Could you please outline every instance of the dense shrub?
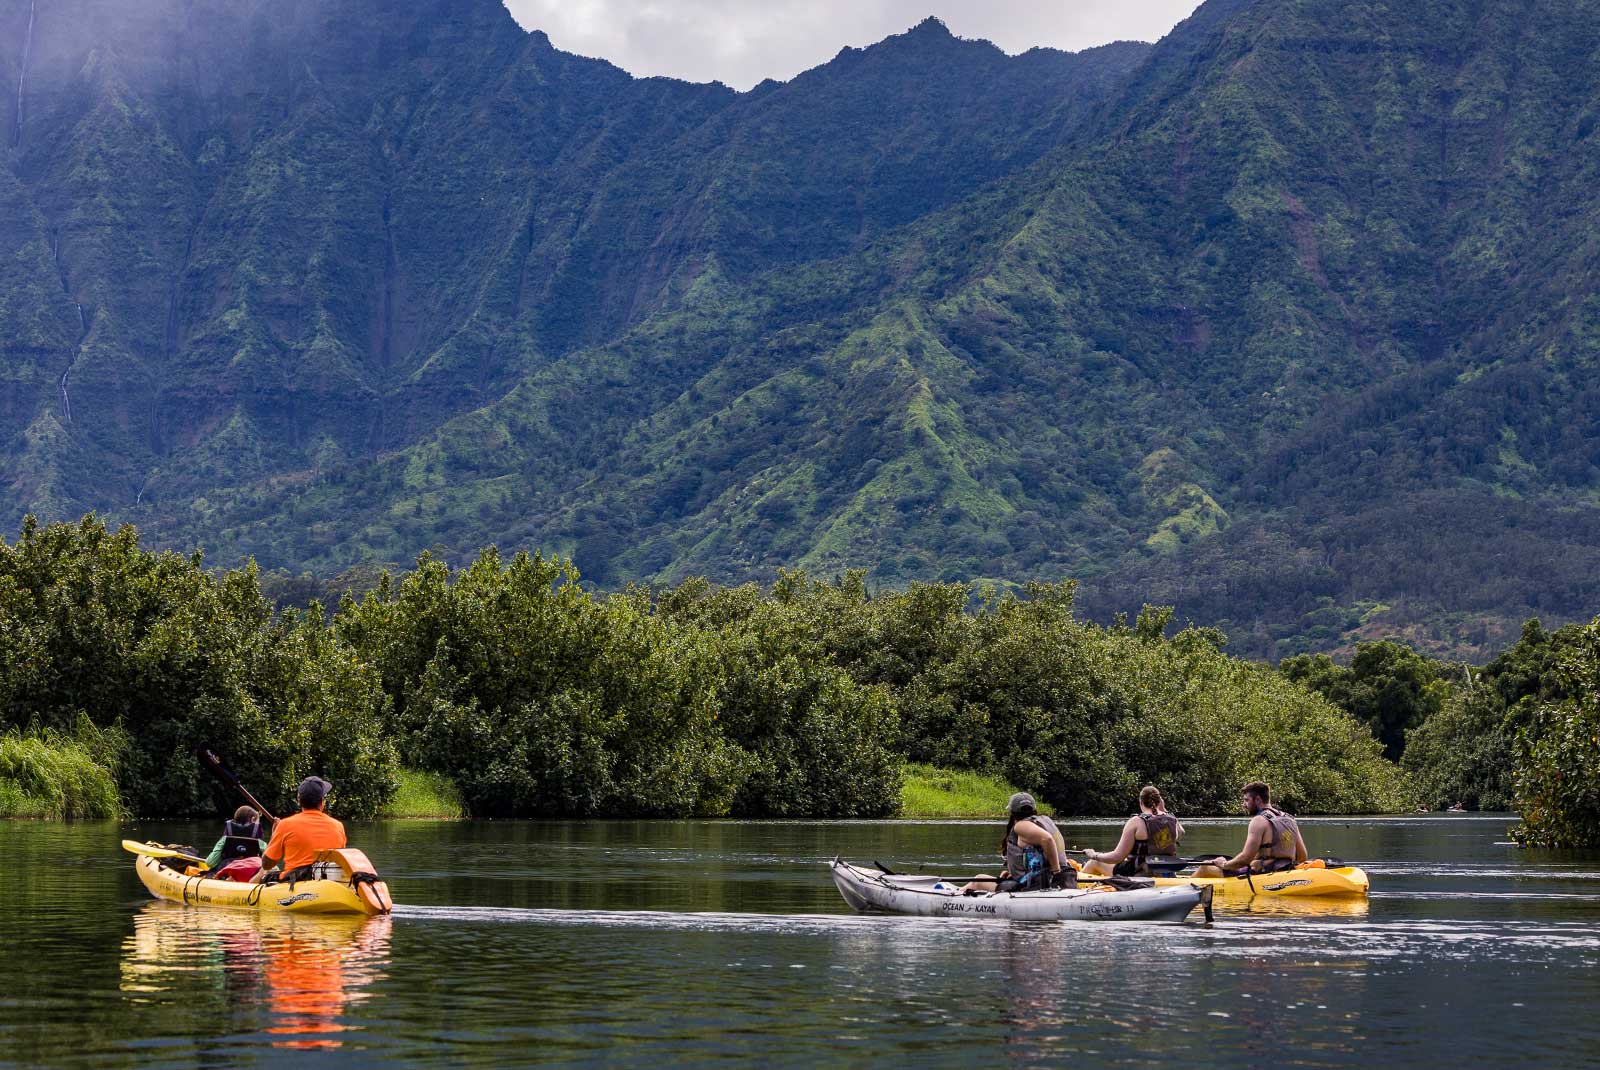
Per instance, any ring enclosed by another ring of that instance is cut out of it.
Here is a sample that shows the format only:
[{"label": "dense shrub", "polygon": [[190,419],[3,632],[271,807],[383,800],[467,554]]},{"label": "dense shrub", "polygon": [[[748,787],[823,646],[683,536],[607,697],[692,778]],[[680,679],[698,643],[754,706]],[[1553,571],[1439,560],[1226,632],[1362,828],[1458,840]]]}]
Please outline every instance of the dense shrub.
[{"label": "dense shrub", "polygon": [[691,620],[659,612],[646,591],[628,591],[597,600],[581,587],[571,564],[520,554],[505,565],[492,549],[456,576],[427,556],[398,584],[386,582],[360,603],[346,601],[335,620],[336,630],[376,665],[395,703],[396,721],[410,760],[456,780],[470,809],[477,814],[861,816],[893,812],[898,800],[898,761],[886,741],[892,739],[892,704],[882,689],[861,686],[803,645],[775,606],[756,597],[727,618]]},{"label": "dense shrub", "polygon": [[353,817],[374,813],[393,790],[396,751],[384,732],[386,701],[377,677],[323,626],[320,611],[278,620],[257,587],[254,569],[214,575],[201,567],[201,558],[143,552],[131,526],[111,533],[93,516],[78,524],[40,528],[29,520],[15,545],[0,544],[0,728],[71,732],[82,716],[97,728],[118,730],[128,740],[117,774],[122,800],[134,814],[213,814],[238,801],[203,772],[194,753],[202,746],[219,750],[268,806],[288,805],[297,779],[316,771],[335,781],[340,812]]},{"label": "dense shrub", "polygon": [[1600,618],[1594,619],[1561,653],[1556,671],[1567,696],[1563,701],[1537,706],[1519,740],[1521,753],[1516,775],[1519,806],[1524,821],[1513,833],[1521,843],[1570,847],[1600,845]]},{"label": "dense shrub", "polygon": [[1135,623],[1104,628],[1076,619],[1070,582],[1000,595],[961,584],[913,585],[903,592],[873,594],[855,572],[828,584],[786,572],[770,590],[689,581],[669,590],[630,589],[602,597],[584,588],[570,562],[487,551],[458,573],[425,554],[409,574],[382,577],[361,601],[345,596],[330,623],[317,603],[275,617],[253,568],[213,575],[195,558],[140,551],[132,528],[111,533],[91,517],[77,526],[26,527],[16,545],[0,548],[0,728],[66,733],[82,723],[125,740],[116,763],[122,799],[135,813],[212,814],[236,802],[198,768],[196,747],[217,748],[269,805],[288,805],[294,782],[313,771],[333,779],[342,816],[380,814],[395,793],[399,762],[456,784],[467,811],[477,815],[866,817],[896,812],[905,760],[1002,776],[1071,814],[1126,813],[1141,783],[1156,781],[1182,813],[1232,808],[1240,782],[1264,777],[1288,806],[1308,813],[1395,810],[1407,802],[1397,774],[1364,724],[1269,668],[1225,656],[1220,632],[1191,628],[1167,638],[1171,610],[1148,607]]},{"label": "dense shrub", "polygon": [[1519,641],[1476,672],[1465,668],[1442,708],[1408,733],[1403,765],[1411,773],[1416,796],[1433,807],[1461,802],[1471,809],[1512,809],[1516,806],[1518,764],[1523,751],[1520,739],[1533,722],[1537,709],[1560,704],[1570,697],[1570,681],[1560,668],[1562,658],[1578,649],[1584,629],[1572,625],[1550,633],[1536,618],[1525,623]]}]

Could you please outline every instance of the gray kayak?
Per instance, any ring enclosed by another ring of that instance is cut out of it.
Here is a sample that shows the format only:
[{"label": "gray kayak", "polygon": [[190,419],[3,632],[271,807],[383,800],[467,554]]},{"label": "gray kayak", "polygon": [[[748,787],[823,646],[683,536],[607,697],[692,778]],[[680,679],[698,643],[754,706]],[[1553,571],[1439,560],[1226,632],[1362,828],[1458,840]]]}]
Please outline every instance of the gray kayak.
[{"label": "gray kayak", "polygon": [[859,866],[837,858],[830,864],[833,881],[847,903],[855,910],[950,918],[1003,918],[1033,921],[1083,920],[1181,922],[1202,903],[1209,919],[1212,888],[1191,885],[1113,891],[1095,887],[1065,890],[963,894],[956,883],[940,877],[894,874]]}]

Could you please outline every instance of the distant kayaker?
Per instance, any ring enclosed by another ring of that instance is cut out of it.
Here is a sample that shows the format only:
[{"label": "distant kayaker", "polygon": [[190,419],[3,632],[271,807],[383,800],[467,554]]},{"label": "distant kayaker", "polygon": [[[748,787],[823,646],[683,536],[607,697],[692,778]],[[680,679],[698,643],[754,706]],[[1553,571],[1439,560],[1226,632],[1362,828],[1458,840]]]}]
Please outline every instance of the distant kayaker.
[{"label": "distant kayaker", "polygon": [[279,820],[263,853],[264,863],[278,872],[264,870],[257,879],[297,880],[305,878],[319,851],[344,848],[348,845],[343,824],[324,812],[325,801],[332,788],[331,783],[313,775],[302,781],[297,790],[297,799],[301,808],[299,813]]},{"label": "distant kayaker", "polygon": [[1243,807],[1250,816],[1245,843],[1241,851],[1231,859],[1219,855],[1210,866],[1202,866],[1195,872],[1198,877],[1223,875],[1234,876],[1247,872],[1268,872],[1293,868],[1309,858],[1295,818],[1270,804],[1270,787],[1262,781],[1252,781],[1243,787]]},{"label": "distant kayaker", "polygon": [[214,873],[221,868],[246,859],[258,859],[269,845],[263,837],[263,831],[257,811],[249,805],[242,805],[236,811],[232,819],[225,822],[223,835],[217,842],[206,859],[206,870]]},{"label": "distant kayaker", "polygon": [[998,877],[983,875],[964,886],[963,891],[980,892],[1008,892],[1037,890],[1050,887],[1076,888],[1076,869],[1066,862],[1064,839],[1052,819],[1038,813],[1034,798],[1029,793],[1017,792],[1008,800],[1008,824],[998,850],[1007,864]]},{"label": "distant kayaker", "polygon": [[[1184,833],[1183,827],[1176,817],[1167,811],[1160,791],[1153,785],[1142,788],[1139,797],[1139,813],[1129,818],[1123,827],[1118,845],[1109,852],[1086,851],[1087,862],[1083,868],[1082,875],[1107,876],[1170,876],[1183,866],[1174,857]],[[1157,860],[1163,858],[1173,858],[1172,865],[1162,866]]]}]

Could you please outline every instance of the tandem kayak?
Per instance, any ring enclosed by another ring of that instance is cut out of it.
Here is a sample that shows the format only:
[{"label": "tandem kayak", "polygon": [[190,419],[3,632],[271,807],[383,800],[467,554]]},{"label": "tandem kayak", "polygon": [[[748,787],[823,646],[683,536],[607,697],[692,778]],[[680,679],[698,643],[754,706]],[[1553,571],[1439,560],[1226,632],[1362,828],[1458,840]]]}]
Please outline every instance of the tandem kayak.
[{"label": "tandem kayak", "polygon": [[268,911],[285,911],[298,914],[389,914],[393,905],[385,884],[377,879],[370,863],[361,851],[346,849],[319,853],[319,863],[325,875],[319,878],[288,883],[252,884],[189,875],[163,864],[160,858],[140,853],[135,862],[138,877],[155,898],[192,905]]},{"label": "tandem kayak", "polygon": [[1249,875],[1248,880],[1244,877],[1190,877],[1154,878],[1156,887],[1200,886],[1213,888],[1217,896],[1232,899],[1264,897],[1275,898],[1367,898],[1369,887],[1367,874],[1359,867],[1348,866],[1336,868],[1308,868]]},{"label": "tandem kayak", "polygon": [[1182,922],[1198,905],[1203,905],[1209,918],[1212,888],[1190,885],[1117,891],[1093,886],[1077,889],[963,894],[956,885],[939,877],[889,874],[879,870],[857,866],[837,858],[831,864],[831,875],[842,897],[853,909],[933,917],[956,918],[1003,918],[1034,921],[1087,920]]}]

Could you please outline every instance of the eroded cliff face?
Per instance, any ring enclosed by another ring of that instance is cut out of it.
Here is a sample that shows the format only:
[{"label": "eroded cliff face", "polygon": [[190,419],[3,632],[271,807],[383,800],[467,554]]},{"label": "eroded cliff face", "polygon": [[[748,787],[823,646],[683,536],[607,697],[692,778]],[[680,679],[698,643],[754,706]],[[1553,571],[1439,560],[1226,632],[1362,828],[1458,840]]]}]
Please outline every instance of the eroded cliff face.
[{"label": "eroded cliff face", "polygon": [[[634,79],[605,63],[566,55],[516,26],[496,0],[234,2],[50,0],[39,9],[8,2],[0,26],[17,25],[11,158],[3,178],[7,376],[0,402],[10,523],[30,508],[56,516],[91,507],[153,524],[158,535],[192,503],[266,479],[294,481],[415,444],[453,416],[501,399],[526,371],[579,345],[602,342],[678,299],[706,275],[736,278],[772,265],[846,253],[866,236],[926,213],[1047,152],[1092,94],[1070,92],[1081,81],[1096,89],[1133,58],[1079,64],[1066,55],[1020,64],[931,24],[880,50],[845,54],[832,68],[740,98],[723,87]],[[926,72],[927,49],[944,50],[950,69]]]},{"label": "eroded cliff face", "polygon": [[[928,23],[751,93],[629,75],[519,30],[496,0],[0,0],[0,87],[16,87],[0,178],[0,478],[5,522],[99,511],[139,523],[156,542],[320,571],[497,541],[574,554],[591,578],[756,577],[779,565],[868,568],[881,580],[1096,575],[1086,601],[1099,611],[1169,600],[1199,619],[1225,618],[1260,651],[1295,632],[1334,642],[1391,610],[1408,622],[1578,612],[1600,595],[1586,556],[1600,466],[1595,359],[1597,34],[1594,2],[1361,4],[1352,0],[1211,0],[1162,43],[1011,57]],[[1523,556],[1478,553],[1497,539],[1518,539]],[[1410,517],[1422,517],[1436,544],[1418,551]]]}]

